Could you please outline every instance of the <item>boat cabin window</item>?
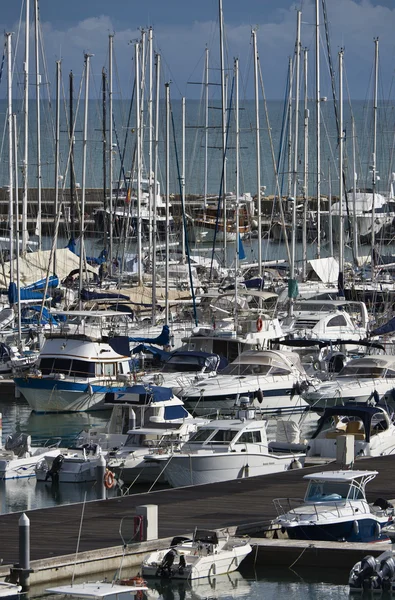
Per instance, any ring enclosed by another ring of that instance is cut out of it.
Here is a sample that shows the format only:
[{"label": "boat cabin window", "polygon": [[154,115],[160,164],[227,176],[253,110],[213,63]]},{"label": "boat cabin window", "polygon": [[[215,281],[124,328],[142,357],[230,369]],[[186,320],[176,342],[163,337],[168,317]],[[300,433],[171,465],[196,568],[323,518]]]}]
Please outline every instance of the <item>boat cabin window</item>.
[{"label": "boat cabin window", "polygon": [[257,375],[268,375],[271,368],[271,365],[259,364],[230,364],[221,371],[221,374],[238,376]]},{"label": "boat cabin window", "polygon": [[203,429],[199,429],[189,438],[188,443],[195,442],[203,442],[207,440],[212,434],[214,431],[214,429],[206,428],[201,428]]},{"label": "boat cabin window", "polygon": [[[200,371],[204,368],[206,361],[206,357],[180,355],[171,357],[164,365],[161,372],[196,372]],[[211,367],[205,371],[210,371],[214,369]]]},{"label": "boat cabin window", "polygon": [[52,357],[50,358],[42,358],[40,362],[39,367],[43,375],[48,375],[52,373],[62,373],[68,376],[72,362],[71,359],[57,358]]},{"label": "boat cabin window", "polygon": [[70,375],[76,377],[95,377],[95,363],[86,361],[79,360],[73,359],[70,371]]},{"label": "boat cabin window", "polygon": [[327,326],[328,327],[346,326],[347,324],[347,322],[344,316],[342,315],[337,315],[328,321]]},{"label": "boat cabin window", "polygon": [[227,444],[231,442],[235,437],[237,435],[238,431],[231,430],[225,429],[227,430],[218,430],[210,440],[210,443]]},{"label": "boat cabin window", "polygon": [[103,366],[103,375],[106,376],[114,376],[115,372],[116,372],[114,363],[104,363]]},{"label": "boat cabin window", "polygon": [[241,435],[236,441],[236,443],[260,443],[262,442],[261,435],[261,431],[246,431],[241,434]]},{"label": "boat cabin window", "polygon": [[363,499],[363,491],[354,486],[350,486],[350,482],[328,481],[312,481],[310,483],[305,496],[305,501],[312,502],[317,502],[340,501],[348,499]]},{"label": "boat cabin window", "polygon": [[383,378],[385,369],[379,367],[369,366],[359,366],[355,363],[346,365],[340,372],[338,376],[340,377],[345,376],[359,378]]}]

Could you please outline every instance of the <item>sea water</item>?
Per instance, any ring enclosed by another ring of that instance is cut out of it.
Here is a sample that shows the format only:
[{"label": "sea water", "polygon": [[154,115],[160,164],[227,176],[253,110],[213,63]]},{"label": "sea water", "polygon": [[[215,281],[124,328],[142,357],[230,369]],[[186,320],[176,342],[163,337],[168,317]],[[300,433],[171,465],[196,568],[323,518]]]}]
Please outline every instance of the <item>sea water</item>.
[{"label": "sea water", "polygon": [[[251,562],[238,572],[208,580],[204,579],[191,582],[161,581],[150,581],[146,600],[183,600],[218,599],[226,600],[235,598],[257,600],[276,600],[292,596],[293,600],[335,600],[348,597],[347,578],[353,565],[346,565],[343,571],[328,569],[299,569],[296,564],[279,568],[258,565]],[[61,437],[64,444],[72,444],[79,432],[83,429],[103,426],[109,418],[109,411],[96,411],[89,413],[61,414],[34,414],[23,398],[15,399],[12,394],[6,395],[2,394],[0,402],[0,411],[3,415],[3,442],[7,435],[18,429],[31,435],[34,444],[43,439],[51,442]],[[0,482],[0,514],[17,512],[98,499],[98,489],[95,483],[54,485],[50,482],[37,482],[35,478],[30,478]],[[28,599],[45,597],[45,586],[33,587],[27,595]],[[105,578],[111,581],[116,574],[111,572],[102,574],[90,579],[96,580]],[[120,490],[114,488],[108,492],[110,497],[121,494]],[[137,570],[121,574],[125,577],[137,574]],[[75,582],[79,581],[77,571]],[[141,491],[136,488],[133,493]]]},{"label": "sea water", "polygon": [[[340,570],[326,568],[302,569],[261,565],[253,567],[242,564],[239,571],[211,578],[203,578],[192,581],[162,580],[151,579],[147,581],[148,590],[146,594],[147,600],[229,600],[237,598],[241,600],[281,600],[292,597],[293,600],[339,600],[349,597],[349,592],[347,584],[348,576],[347,568]],[[29,599],[45,597],[45,586],[37,586],[32,588],[27,596]],[[105,578],[110,581],[118,574],[111,572],[90,580],[97,580]],[[121,571],[121,576],[128,577],[137,574],[137,570],[130,572]],[[81,582],[77,572],[75,579],[76,584]],[[60,584],[70,585],[71,581],[65,581]],[[51,600],[57,597],[51,596]]]}]

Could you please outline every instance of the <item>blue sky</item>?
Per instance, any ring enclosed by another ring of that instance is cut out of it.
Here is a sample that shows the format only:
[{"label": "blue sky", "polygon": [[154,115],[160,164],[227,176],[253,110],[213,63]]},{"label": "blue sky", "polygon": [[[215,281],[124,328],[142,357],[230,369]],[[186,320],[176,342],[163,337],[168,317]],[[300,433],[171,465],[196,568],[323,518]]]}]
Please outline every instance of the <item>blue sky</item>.
[{"label": "blue sky", "polygon": [[[203,74],[205,46],[210,50],[211,80],[218,80],[218,4],[217,0],[95,0],[40,0],[40,17],[49,76],[52,86],[55,69],[55,60],[61,58],[64,76],[72,69],[77,77],[82,73],[84,52],[92,52],[92,94],[99,93],[101,68],[108,65],[108,34],[114,32],[115,92],[125,97],[130,96],[134,66],[134,42],[139,36],[139,29],[150,26],[154,27],[155,49],[161,54],[163,69],[162,81],[172,81],[172,97],[199,97],[202,88],[187,82],[201,81]],[[240,65],[242,94],[249,98],[253,97],[251,29],[257,26],[258,46],[265,89],[268,99],[283,99],[289,56],[294,52],[296,25],[296,9],[302,9],[302,46],[309,50],[309,95],[314,93],[314,61],[315,9],[313,0],[294,2],[287,0],[223,0],[227,62],[232,66],[234,57],[239,57]],[[395,3],[391,0],[326,0],[331,41],[332,58],[336,66],[339,49],[344,45],[345,94],[356,100],[372,97],[372,73],[374,53],[374,38],[379,36],[380,72],[380,93],[383,98],[391,97],[395,62]],[[13,31],[16,43],[23,0],[13,0],[2,5],[0,24],[3,31]],[[321,27],[322,49],[322,95],[330,96],[330,82],[326,65],[324,28]],[[22,35],[19,43],[22,51],[23,41]],[[3,98],[6,91],[0,89]]]}]

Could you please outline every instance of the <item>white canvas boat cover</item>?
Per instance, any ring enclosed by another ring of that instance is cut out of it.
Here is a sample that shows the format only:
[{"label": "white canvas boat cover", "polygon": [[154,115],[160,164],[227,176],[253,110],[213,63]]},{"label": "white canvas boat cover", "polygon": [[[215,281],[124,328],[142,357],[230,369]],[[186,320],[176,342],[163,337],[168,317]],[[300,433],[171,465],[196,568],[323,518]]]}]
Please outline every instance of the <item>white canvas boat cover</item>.
[{"label": "white canvas boat cover", "polygon": [[307,279],[310,280],[312,279],[311,275],[311,271],[313,271],[320,281],[324,283],[328,283],[337,284],[339,272],[339,265],[337,260],[333,257],[326,257],[328,258],[312,259],[308,261],[308,266],[310,271],[307,275]]},{"label": "white canvas boat cover", "polygon": [[[20,281],[22,286],[27,286],[47,277],[48,265],[51,258],[51,250],[41,250],[29,253],[19,259]],[[70,272],[79,268],[80,258],[67,248],[56,249],[56,274],[60,281],[66,278]],[[10,281],[10,262],[4,264],[4,270],[0,269],[0,286],[3,288],[8,288]],[[87,264],[87,271],[91,273],[98,273],[98,267],[93,267]],[[13,267],[15,275],[16,273],[16,260],[14,260]],[[52,266],[49,270],[49,275],[53,274]]]}]

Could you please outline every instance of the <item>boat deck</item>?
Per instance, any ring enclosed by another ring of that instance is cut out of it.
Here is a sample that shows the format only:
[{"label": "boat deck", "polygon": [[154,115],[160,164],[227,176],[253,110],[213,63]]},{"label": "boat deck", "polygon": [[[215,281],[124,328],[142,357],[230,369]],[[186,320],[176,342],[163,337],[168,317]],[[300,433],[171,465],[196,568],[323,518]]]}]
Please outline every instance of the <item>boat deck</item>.
[{"label": "boat deck", "polygon": [[[122,517],[134,517],[136,506],[147,504],[158,504],[159,524],[159,537],[164,538],[193,531],[195,527],[214,529],[239,526],[250,532],[262,530],[276,515],[273,499],[280,497],[304,497],[306,486],[304,474],[337,469],[334,463],[246,479],[177,489],[173,489],[88,502],[85,506],[79,548],[79,552],[109,548],[120,545],[119,527]],[[31,540],[31,560],[38,560],[75,553],[82,514],[83,503],[29,511],[25,511],[30,520]],[[395,497],[395,480],[393,473],[395,457],[388,456],[379,458],[359,459],[355,468],[379,471],[379,475],[367,486],[368,501],[372,502],[380,497],[388,500]],[[0,515],[0,557],[4,566],[18,563],[18,523],[21,513]],[[51,493],[50,484],[37,483],[40,493]]]}]

